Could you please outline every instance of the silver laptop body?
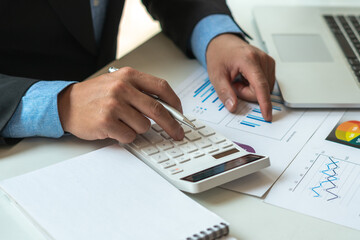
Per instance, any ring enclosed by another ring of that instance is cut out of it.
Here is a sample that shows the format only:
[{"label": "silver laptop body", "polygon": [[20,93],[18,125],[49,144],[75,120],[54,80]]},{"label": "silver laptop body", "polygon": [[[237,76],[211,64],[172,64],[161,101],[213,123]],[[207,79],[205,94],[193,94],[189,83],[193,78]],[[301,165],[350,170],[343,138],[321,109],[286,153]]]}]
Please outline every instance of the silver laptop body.
[{"label": "silver laptop body", "polygon": [[300,7],[256,7],[254,11],[255,21],[261,38],[267,51],[277,61],[276,69],[277,79],[285,104],[290,107],[300,108],[304,107],[327,108],[360,108],[360,8]]}]

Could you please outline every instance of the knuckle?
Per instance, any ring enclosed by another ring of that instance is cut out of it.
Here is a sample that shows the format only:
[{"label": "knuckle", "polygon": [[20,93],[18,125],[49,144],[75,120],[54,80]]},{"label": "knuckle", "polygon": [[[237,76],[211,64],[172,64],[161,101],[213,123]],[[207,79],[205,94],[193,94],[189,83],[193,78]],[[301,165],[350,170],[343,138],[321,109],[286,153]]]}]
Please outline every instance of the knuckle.
[{"label": "knuckle", "polygon": [[270,59],[270,58],[265,52],[261,51],[260,50],[259,55],[262,59]]},{"label": "knuckle", "polygon": [[256,60],[258,56],[257,52],[253,49],[247,49],[246,53],[245,53],[248,59],[252,60]]},{"label": "knuckle", "polygon": [[259,86],[257,87],[264,89],[268,89],[269,87],[269,86],[268,82],[264,81],[259,81],[257,85]]},{"label": "knuckle", "polygon": [[268,55],[267,54],[269,61],[273,64],[275,64],[275,62],[274,58]]},{"label": "knuckle", "polygon": [[221,96],[227,95],[225,94],[229,91],[225,88],[220,88],[222,89],[219,89],[218,94]]},{"label": "knuckle", "polygon": [[105,103],[104,106],[105,104],[105,109],[111,110],[116,108],[118,104],[118,102],[115,98],[109,97],[111,98],[107,98]]},{"label": "knuckle", "polygon": [[159,102],[155,101],[154,100],[151,106],[151,112],[154,117],[160,117],[163,113],[163,107]]},{"label": "knuckle", "polygon": [[122,80],[117,80],[119,81],[116,81],[111,90],[111,93],[116,96],[119,93],[123,93],[121,94],[127,93],[130,89],[129,85],[126,81]]},{"label": "knuckle", "polygon": [[118,70],[121,75],[126,78],[130,78],[134,76],[135,75],[137,71],[134,69],[130,67],[122,67],[122,68]]},{"label": "knuckle", "polygon": [[272,57],[267,54],[263,52],[261,53],[263,54],[262,57],[264,60],[265,61],[271,64],[271,65],[275,63],[275,61]]},{"label": "knuckle", "polygon": [[271,57],[270,56],[270,60],[272,68],[275,68],[276,64],[275,60]]},{"label": "knuckle", "polygon": [[158,82],[158,86],[161,91],[165,91],[169,89],[170,87],[169,83],[165,80],[163,79],[159,79]]},{"label": "knuckle", "polygon": [[98,120],[98,124],[100,128],[105,129],[109,129],[111,124],[111,120],[112,120],[110,116],[111,115],[105,114],[101,116],[100,116]]}]

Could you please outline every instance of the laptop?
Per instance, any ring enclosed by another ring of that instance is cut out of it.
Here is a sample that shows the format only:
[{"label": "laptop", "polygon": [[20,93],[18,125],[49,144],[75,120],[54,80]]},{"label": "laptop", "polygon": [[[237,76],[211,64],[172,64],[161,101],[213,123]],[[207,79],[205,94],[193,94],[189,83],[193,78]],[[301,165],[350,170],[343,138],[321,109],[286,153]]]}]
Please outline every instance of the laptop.
[{"label": "laptop", "polygon": [[276,60],[277,80],[286,106],[297,108],[309,107],[316,108],[360,108],[360,7],[349,8],[311,7],[283,7],[256,7],[254,10],[255,22],[266,51]]}]

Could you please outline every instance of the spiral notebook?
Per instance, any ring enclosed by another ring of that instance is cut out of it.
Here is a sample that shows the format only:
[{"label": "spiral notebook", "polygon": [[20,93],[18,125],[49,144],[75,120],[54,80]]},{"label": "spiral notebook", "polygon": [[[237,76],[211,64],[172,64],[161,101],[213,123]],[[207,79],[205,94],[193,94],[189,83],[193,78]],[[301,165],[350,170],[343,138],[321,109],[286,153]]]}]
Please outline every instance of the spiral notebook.
[{"label": "spiral notebook", "polygon": [[200,205],[178,190],[138,159],[117,144],[48,167],[0,182],[0,187],[17,207],[43,232],[46,238],[54,240],[98,240],[102,239],[113,240],[125,239],[130,240],[145,239],[149,240],[202,239],[216,239],[228,234],[229,230],[228,224],[221,218]]}]

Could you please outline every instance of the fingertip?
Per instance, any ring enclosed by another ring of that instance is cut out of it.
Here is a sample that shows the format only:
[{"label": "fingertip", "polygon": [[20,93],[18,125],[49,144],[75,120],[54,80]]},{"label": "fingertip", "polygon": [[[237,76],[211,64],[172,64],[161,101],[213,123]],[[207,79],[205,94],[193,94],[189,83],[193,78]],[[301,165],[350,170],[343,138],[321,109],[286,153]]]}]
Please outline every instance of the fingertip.
[{"label": "fingertip", "polygon": [[263,116],[266,121],[271,122],[272,122],[272,110],[271,109],[265,112],[267,113],[263,115],[266,115],[264,116]]},{"label": "fingertip", "polygon": [[179,141],[182,140],[185,136],[185,134],[183,129],[180,125],[179,128],[177,132],[176,137],[178,139],[174,139]]},{"label": "fingertip", "polygon": [[225,104],[224,104],[227,109],[229,110],[227,111],[234,112],[236,108],[236,103],[232,98],[228,98],[225,102]]},{"label": "fingertip", "polygon": [[269,115],[268,113],[267,120],[267,121],[272,122],[273,118],[272,117],[272,113],[270,113]]}]

